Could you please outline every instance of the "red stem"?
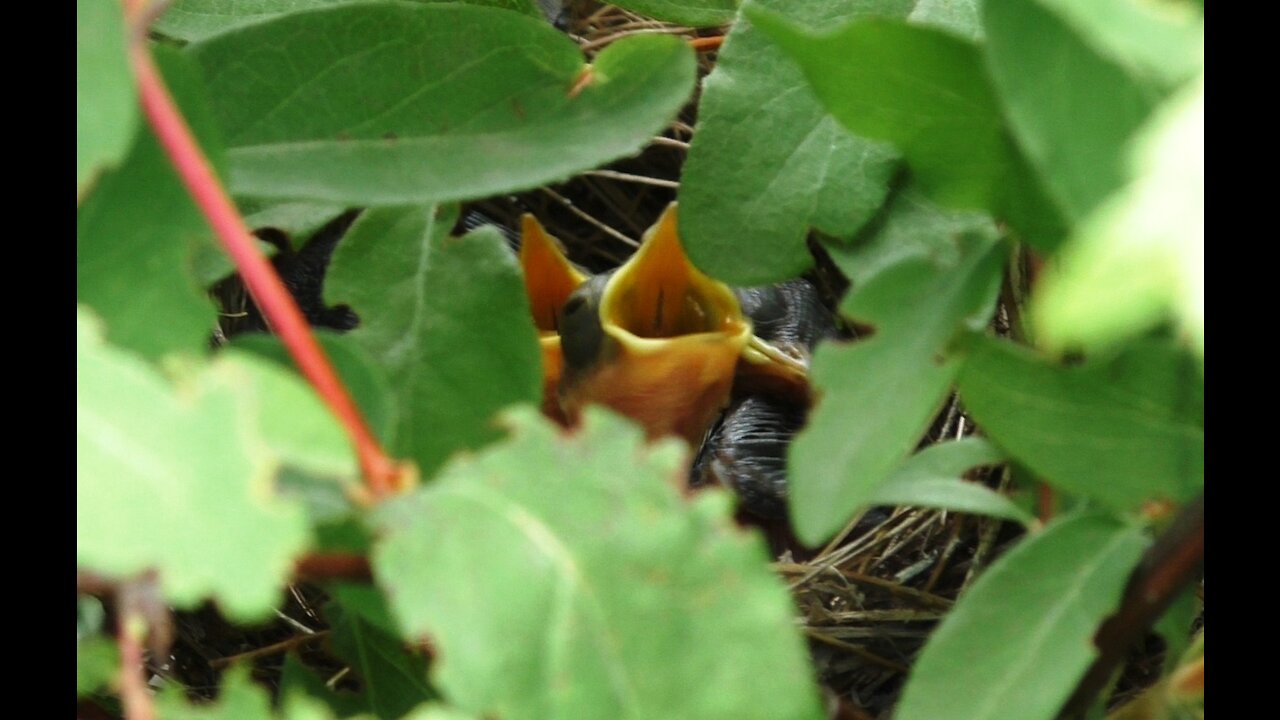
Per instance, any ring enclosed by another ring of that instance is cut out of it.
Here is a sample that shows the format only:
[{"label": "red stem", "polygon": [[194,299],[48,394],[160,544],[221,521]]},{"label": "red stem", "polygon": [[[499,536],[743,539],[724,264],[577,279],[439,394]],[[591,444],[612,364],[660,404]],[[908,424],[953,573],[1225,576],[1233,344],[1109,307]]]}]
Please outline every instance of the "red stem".
[{"label": "red stem", "polygon": [[153,62],[144,40],[137,39],[130,48],[143,109],[153,129],[187,188],[236,265],[251,296],[262,310],[270,325],[279,335],[300,369],[344,426],[356,450],[365,480],[374,498],[386,497],[406,479],[400,467],[383,451],[348,392],[312,334],[304,317],[272,266],[258,250],[246,225],[220,183],[174,102]]}]

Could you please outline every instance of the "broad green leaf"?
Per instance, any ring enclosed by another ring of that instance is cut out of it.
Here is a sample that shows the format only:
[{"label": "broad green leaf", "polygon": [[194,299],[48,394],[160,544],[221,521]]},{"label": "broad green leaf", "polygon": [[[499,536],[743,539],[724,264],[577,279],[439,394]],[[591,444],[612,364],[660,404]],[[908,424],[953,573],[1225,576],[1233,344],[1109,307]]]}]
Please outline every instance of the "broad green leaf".
[{"label": "broad green leaf", "polygon": [[[844,245],[828,245],[826,250],[855,288],[860,288],[879,273],[913,258],[923,259],[947,267],[957,266],[961,256],[959,239],[967,235],[984,235],[994,238],[997,233],[995,225],[988,216],[981,212],[946,210],[927,200],[914,184],[908,183],[893,192],[881,211],[882,215],[852,242]],[[853,295],[848,295],[845,304],[846,310],[852,305]]]},{"label": "broad green leaf", "polygon": [[[1160,98],[1160,91],[1094,51],[1083,38],[1047,7],[1057,0],[985,0],[983,11],[988,66],[1011,128],[1019,144],[1065,212],[1078,222],[1124,182],[1124,148]],[[1121,4],[1131,0],[1112,0]]]},{"label": "broad green leaf", "polygon": [[1098,500],[1116,510],[1134,510],[1148,500],[1188,501],[1201,491],[1204,479],[1204,412],[1203,379],[1192,360],[1169,344],[1150,342],[1134,345],[1117,357],[1076,367],[1060,367],[1006,341],[975,337],[957,384],[966,407],[990,437],[1006,451],[1055,486],[1074,494]]},{"label": "broad green leaf", "polygon": [[673,119],[694,88],[695,70],[692,50],[678,37],[650,35],[627,38],[611,45],[595,59],[589,84],[576,86],[586,68],[577,45],[543,21],[502,10],[462,5],[421,5],[375,2],[291,14],[228,32],[189,47],[206,71],[218,118],[226,132],[232,191],[244,196],[359,204],[389,205],[467,199],[527,189],[636,152]]},{"label": "broad green leaf", "polygon": [[976,42],[982,40],[982,32],[979,0],[917,0],[909,16],[909,20],[914,24],[939,28]]},{"label": "broad green leaf", "polygon": [[726,24],[734,20],[740,0],[620,0],[612,4],[651,18],[693,27],[713,26]]},{"label": "broad green leaf", "polygon": [[1203,72],[1204,21],[1202,5],[1184,0],[1154,3],[1141,0],[1040,0],[1044,8],[1051,11],[1069,25],[1102,56],[1126,68],[1126,73],[1172,89]]},{"label": "broad green leaf", "polygon": [[119,654],[116,644],[108,638],[101,635],[91,635],[78,640],[76,659],[77,683],[77,697],[89,695],[104,687],[113,680],[119,669]]},{"label": "broad green leaf", "polygon": [[1061,519],[1026,539],[986,570],[934,632],[914,668],[894,716],[900,720],[1052,720],[1098,652],[1091,641],[1100,623],[1116,608],[1130,573],[1148,543],[1141,528],[1102,514],[1084,514]]},{"label": "broad green leaf", "polygon": [[361,683],[360,699],[354,706],[384,720],[398,720],[408,711],[422,702],[436,698],[437,694],[427,682],[427,661],[422,655],[409,652],[398,637],[335,604],[330,604],[326,609],[326,617],[330,621],[333,632],[330,643],[335,653],[346,662]]},{"label": "broad green leaf", "polygon": [[503,444],[453,462],[435,482],[384,508],[380,521],[383,533],[373,556],[375,575],[403,627],[415,636],[431,636],[439,652],[431,670],[436,684],[458,707],[482,715],[509,719],[559,717],[660,718],[822,718],[806,653],[791,620],[793,609],[785,589],[767,568],[764,543],[732,526],[728,496],[716,490],[683,500],[684,450],[671,441],[646,450],[639,429],[602,409],[588,408],[581,431],[569,435],[527,407],[506,415],[513,434]]},{"label": "broad green leaf", "polygon": [[338,583],[330,586],[333,595],[344,611],[357,616],[387,634],[398,637],[403,635],[402,629],[398,626],[387,604],[386,597],[378,587],[367,584],[359,583]]},{"label": "broad green leaf", "polygon": [[[396,398],[384,370],[354,338],[318,329],[314,334],[347,389],[355,400],[371,430],[385,444],[392,444],[397,415]],[[294,361],[277,336],[258,334],[247,334],[233,338],[231,347],[271,361],[296,372]]]},{"label": "broad green leaf", "polygon": [[1018,229],[1027,241],[1045,250],[1054,247],[1064,232],[1062,211],[1055,207],[1007,131],[1001,109],[988,78],[978,45],[944,31],[887,19],[858,19],[833,32],[818,33],[803,29],[772,13],[748,6],[743,12],[801,67],[814,90],[831,114],[859,135],[892,142],[905,157],[920,187],[932,198],[947,207],[985,209]]},{"label": "broad green leaf", "polygon": [[138,119],[136,91],[127,53],[126,31],[121,3],[101,0],[77,0],[77,49],[76,60],[77,82],[77,199],[82,199],[96,177],[103,169],[118,164],[125,156],[134,137]]},{"label": "broad green leaf", "polygon": [[371,209],[360,217],[335,252],[325,286],[329,301],[348,303],[361,317],[361,325],[349,334],[381,364],[400,401],[393,449],[414,458],[427,478],[455,451],[476,448],[500,436],[492,415],[512,403],[537,402],[541,392],[540,350],[517,263],[497,229],[483,228],[458,239],[447,236],[458,215],[456,208],[438,212],[429,207]]},{"label": "broad green leaf", "polygon": [[947,395],[959,365],[946,352],[951,339],[966,325],[986,321],[993,309],[1005,252],[989,235],[967,237],[959,264],[945,268],[914,257],[880,273],[852,296],[849,308],[854,316],[876,324],[876,333],[864,341],[819,346],[813,361],[813,376],[822,398],[790,449],[791,479],[791,512],[799,539],[813,546],[838,530],[857,509],[872,502],[876,490],[913,449]]},{"label": "broad green leaf", "polygon": [[1202,78],[1167,103],[1138,136],[1131,163],[1134,182],[1100,208],[1082,226],[1044,276],[1031,305],[1039,337],[1048,347],[1061,348],[1077,343],[1091,348],[1110,345],[1173,316],[1201,358],[1204,350],[1204,87]]},{"label": "broad green leaf", "polygon": [[[876,212],[886,197],[888,185],[899,164],[896,154],[886,145],[853,135],[828,114],[806,82],[800,68],[748,21],[739,20],[728,35],[714,71],[706,79],[699,109],[699,124],[682,171],[680,229],[684,244],[695,263],[713,276],[736,285],[756,285],[794,277],[809,267],[813,259],[805,244],[811,225],[834,237],[849,238]],[[755,0],[747,4],[783,12],[792,20],[823,25],[868,15],[904,16],[910,8],[909,0]]]},{"label": "broad green leaf", "polygon": [[[204,352],[215,324],[215,309],[193,276],[194,249],[209,242],[211,233],[151,132],[143,129],[138,135],[123,166],[105,175],[77,210],[76,275],[78,301],[90,305],[105,320],[109,340],[153,358],[175,351]],[[155,57],[168,85],[206,154],[218,166],[220,150],[215,127],[210,123],[197,69],[173,50],[157,47]]]},{"label": "broad green leaf", "polygon": [[[367,0],[176,0],[152,26],[155,31],[171,38],[194,42],[231,29],[260,22],[281,15],[338,4],[359,3]],[[469,4],[505,8],[537,17],[542,17],[534,0],[463,0]]]},{"label": "broad green leaf", "polygon": [[171,684],[155,696],[156,716],[165,720],[270,720],[274,717],[270,707],[270,699],[265,689],[251,682],[248,665],[238,665],[225,672],[216,702],[206,704],[193,704],[186,698],[184,689]]},{"label": "broad green leaf", "polygon": [[874,490],[869,504],[894,506],[903,505],[941,508],[1008,519],[1028,525],[1035,520],[1033,516],[1004,496],[978,483],[962,481],[959,476],[974,467],[1001,463],[1005,458],[993,445],[979,438],[966,439],[936,444],[911,457],[882,485]]},{"label": "broad green leaf", "polygon": [[[102,343],[97,325],[82,309],[77,316],[77,564],[110,576],[129,576],[150,568],[158,569],[166,599],[181,607],[191,607],[213,594],[230,617],[244,619],[260,618],[272,608],[291,569],[291,559],[306,546],[307,533],[301,508],[272,498],[271,480],[279,459],[266,439],[278,433],[264,424],[262,399],[281,396],[268,384],[269,374],[250,372],[237,363],[216,363],[204,374],[177,391],[142,359]],[[295,408],[306,423],[305,408]]]},{"label": "broad green leaf", "polygon": [[[333,717],[346,718],[360,717],[361,719],[375,717],[366,713],[369,703],[364,694],[344,689],[333,689],[326,685],[326,680],[307,667],[295,655],[291,654],[284,661],[279,680],[279,693],[285,700],[288,720],[295,720],[294,713],[300,710],[304,718],[309,714],[325,719]],[[317,705],[322,705],[326,711],[319,711]]]}]

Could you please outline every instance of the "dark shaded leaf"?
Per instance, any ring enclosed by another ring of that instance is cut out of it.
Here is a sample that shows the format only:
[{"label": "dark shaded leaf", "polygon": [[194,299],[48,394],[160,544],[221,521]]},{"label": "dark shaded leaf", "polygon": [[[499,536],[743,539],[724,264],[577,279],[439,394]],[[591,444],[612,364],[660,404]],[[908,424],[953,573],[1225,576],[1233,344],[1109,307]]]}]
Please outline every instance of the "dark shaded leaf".
[{"label": "dark shaded leaf", "polygon": [[1146,342],[1130,347],[1121,356],[1076,367],[1059,367],[1009,342],[975,336],[958,385],[964,404],[992,439],[1014,457],[1055,486],[1072,493],[1097,500],[1116,510],[1130,511],[1151,500],[1188,501],[1202,490],[1204,479],[1204,411],[1203,378],[1189,357],[1167,343]]}]

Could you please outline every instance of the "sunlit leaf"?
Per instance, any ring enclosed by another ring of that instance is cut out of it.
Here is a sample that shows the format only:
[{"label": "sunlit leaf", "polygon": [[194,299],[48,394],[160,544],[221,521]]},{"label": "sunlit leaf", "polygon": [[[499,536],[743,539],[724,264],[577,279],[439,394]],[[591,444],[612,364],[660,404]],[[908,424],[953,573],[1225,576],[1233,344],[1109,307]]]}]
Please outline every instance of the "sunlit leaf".
[{"label": "sunlit leaf", "polygon": [[171,685],[155,697],[156,716],[167,720],[272,720],[273,716],[270,706],[270,699],[265,689],[250,681],[248,666],[239,665],[225,673],[216,701],[208,704],[193,704],[185,696],[185,692],[179,687]]},{"label": "sunlit leaf", "polygon": [[77,90],[77,198],[81,198],[101,169],[117,164],[124,158],[135,135],[138,117],[135,87],[126,49],[126,32],[121,3],[98,0],[77,0],[77,52],[76,56]]},{"label": "sunlit leaf", "polygon": [[508,442],[451,464],[434,483],[385,508],[381,521],[384,537],[374,553],[374,571],[403,627],[415,636],[430,636],[440,652],[431,669],[435,683],[459,708],[508,719],[558,717],[821,718],[805,651],[791,620],[792,606],[784,587],[767,568],[763,542],[734,528],[725,493],[701,493],[690,503],[677,490],[685,474],[680,446],[670,443],[645,451],[639,429],[612,415],[589,407],[581,431],[569,436],[528,408],[507,416],[513,432]]},{"label": "sunlit leaf", "polygon": [[542,20],[496,9],[463,5],[420,5],[378,2],[339,6],[283,16],[209,38],[189,49],[206,71],[218,119],[226,132],[231,190],[246,196],[368,204],[423,203],[472,198],[534,187],[636,152],[673,119],[694,87],[693,51],[678,37],[651,35],[629,37],[612,44],[595,58],[589,80],[581,83],[586,66],[576,44]]},{"label": "sunlit leaf", "polygon": [[[102,343],[98,328],[86,312],[78,314],[77,371],[77,564],[105,575],[122,577],[157,568],[165,595],[173,604],[189,608],[213,594],[232,618],[260,618],[274,606],[278,591],[291,569],[291,558],[305,546],[307,535],[301,508],[272,497],[271,480],[280,458],[266,438],[288,435],[268,424],[260,400],[277,394],[267,373],[257,373],[233,362],[218,363],[177,390],[141,359]],[[309,409],[303,405],[293,408],[305,426]]]},{"label": "sunlit leaf", "polygon": [[[743,19],[735,24],[719,54],[716,69],[705,79],[698,126],[682,170],[680,230],[690,257],[707,272],[734,285],[755,285],[796,276],[813,262],[804,240],[811,225],[834,237],[850,238],[873,214],[885,199],[889,181],[899,165],[897,155],[886,145],[854,136],[823,108],[796,65],[759,30]],[[907,0],[803,0],[755,0],[749,5],[775,10],[796,21],[820,25],[868,15],[904,16],[911,6]]]},{"label": "sunlit leaf", "polygon": [[375,209],[362,214],[335,252],[326,285],[327,299],[348,304],[360,315],[361,325],[349,334],[382,365],[400,403],[393,448],[416,459],[424,475],[430,475],[454,451],[477,448],[500,435],[492,417],[497,410],[517,402],[537,402],[541,392],[540,350],[516,260],[495,228],[482,228],[462,238],[448,237],[458,210],[412,207]]},{"label": "sunlit leaf", "polygon": [[[215,309],[193,276],[194,249],[209,242],[211,232],[149,129],[139,132],[123,166],[105,175],[78,209],[76,235],[76,280],[78,301],[90,305],[104,319],[109,340],[154,358],[173,351],[201,352],[206,348],[215,323]],[[206,154],[217,167],[221,156],[216,129],[210,122],[197,69],[170,48],[156,48],[156,59],[169,87]]]},{"label": "sunlit leaf", "polygon": [[858,19],[833,32],[805,30],[773,13],[749,7],[743,12],[799,65],[828,111],[853,131],[868,137],[889,141],[903,153],[921,188],[934,200],[949,207],[983,209],[1016,227],[1027,241],[1041,248],[1054,248],[1064,232],[1063,212],[1053,204],[1006,129],[1002,110],[987,75],[979,45],[945,31],[887,19]]},{"label": "sunlit leaf", "polygon": [[1140,528],[1101,514],[1087,514],[1061,519],[1021,543],[986,570],[936,630],[916,664],[894,716],[902,720],[1052,720],[1098,652],[1091,640],[1102,620],[1116,608],[1129,575],[1148,542]]},{"label": "sunlit leaf", "polygon": [[1204,357],[1204,88],[1202,79],[1169,101],[1139,135],[1131,164],[1135,181],[1091,216],[1060,255],[1057,266],[1046,272],[1032,306],[1040,337],[1048,347],[1061,348],[1077,343],[1089,347],[1105,347],[1170,317],[1175,318],[1193,348]]},{"label": "sunlit leaf", "polygon": [[975,337],[958,386],[966,407],[994,442],[1050,483],[1072,493],[1096,499],[1117,510],[1133,510],[1150,500],[1188,501],[1202,490],[1204,479],[1204,379],[1191,359],[1167,343],[1140,343],[1113,359],[1096,361],[1079,367],[1060,367],[1006,341]]}]

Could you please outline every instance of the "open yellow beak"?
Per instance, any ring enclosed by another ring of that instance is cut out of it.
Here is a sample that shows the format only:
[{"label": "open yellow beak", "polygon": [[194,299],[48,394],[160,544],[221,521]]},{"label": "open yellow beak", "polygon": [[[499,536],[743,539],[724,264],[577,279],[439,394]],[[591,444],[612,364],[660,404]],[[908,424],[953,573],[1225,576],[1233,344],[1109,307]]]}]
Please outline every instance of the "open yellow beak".
[{"label": "open yellow beak", "polygon": [[673,202],[646,235],[637,253],[608,279],[598,299],[598,327],[604,332],[598,353],[586,363],[570,363],[565,370],[559,398],[570,420],[590,401],[604,404],[639,421],[652,438],[675,434],[696,446],[729,399],[737,364],[752,340],[752,324],[742,313],[736,297],[727,286],[706,276],[691,264],[683,250],[676,228],[676,206]]},{"label": "open yellow beak", "polygon": [[543,412],[554,419],[565,421],[557,395],[564,363],[558,327],[558,316],[565,303],[574,290],[586,280],[586,276],[570,263],[559,244],[530,213],[522,216],[522,235],[520,258],[529,305],[538,331],[544,370],[543,395]]}]

